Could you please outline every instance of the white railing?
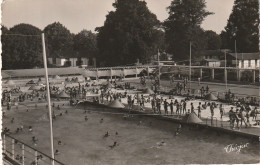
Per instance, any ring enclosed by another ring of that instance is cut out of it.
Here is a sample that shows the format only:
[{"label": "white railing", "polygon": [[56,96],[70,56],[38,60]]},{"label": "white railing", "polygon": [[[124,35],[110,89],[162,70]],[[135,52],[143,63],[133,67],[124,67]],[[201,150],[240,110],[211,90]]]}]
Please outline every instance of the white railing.
[{"label": "white railing", "polygon": [[3,144],[3,154],[5,158],[3,159],[8,159],[6,158],[10,159],[5,161],[8,162],[12,162],[9,160],[13,160],[11,161],[16,163],[14,164],[27,165],[32,164],[37,165],[41,164],[42,165],[49,165],[53,160],[55,165],[64,165],[64,163],[62,163],[54,159],[54,160],[49,156],[43,153],[24,143],[6,134],[2,134]]}]

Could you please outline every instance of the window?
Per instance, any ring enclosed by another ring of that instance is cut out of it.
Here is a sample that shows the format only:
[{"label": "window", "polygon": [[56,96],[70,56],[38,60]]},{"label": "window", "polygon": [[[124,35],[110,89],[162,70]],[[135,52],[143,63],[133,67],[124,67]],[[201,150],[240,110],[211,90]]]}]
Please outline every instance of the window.
[{"label": "window", "polygon": [[259,67],[258,66],[257,61],[259,60],[255,59],[255,68]]},{"label": "window", "polygon": [[241,63],[241,68],[244,68],[244,60],[242,60]]},{"label": "window", "polygon": [[251,67],[251,60],[248,60],[248,67]]}]

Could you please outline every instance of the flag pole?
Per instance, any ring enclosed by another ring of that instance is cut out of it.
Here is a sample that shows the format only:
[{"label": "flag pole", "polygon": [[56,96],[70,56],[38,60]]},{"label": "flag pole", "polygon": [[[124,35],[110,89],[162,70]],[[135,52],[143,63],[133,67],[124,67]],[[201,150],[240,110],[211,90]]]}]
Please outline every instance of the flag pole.
[{"label": "flag pole", "polygon": [[42,33],[42,39],[43,53],[43,57],[45,72],[46,86],[47,94],[48,104],[49,114],[50,128],[50,132],[51,148],[51,155],[52,161],[51,159],[52,165],[54,165],[54,155],[53,138],[52,121],[52,112],[51,108],[50,93],[49,85],[48,76],[47,64],[46,55],[45,42],[44,33]]}]

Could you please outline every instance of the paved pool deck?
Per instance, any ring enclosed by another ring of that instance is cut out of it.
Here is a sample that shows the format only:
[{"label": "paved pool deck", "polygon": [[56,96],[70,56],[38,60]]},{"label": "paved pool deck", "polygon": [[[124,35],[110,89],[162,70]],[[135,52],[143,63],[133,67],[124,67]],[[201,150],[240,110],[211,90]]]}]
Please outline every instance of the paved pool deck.
[{"label": "paved pool deck", "polygon": [[[254,127],[247,127],[243,124],[241,128],[236,128],[232,129],[229,122],[227,121],[223,121],[215,119],[214,119],[211,124],[211,119],[207,118],[202,118],[200,119],[204,122],[195,124],[197,125],[218,131],[219,132],[224,132],[230,134],[247,137],[255,140],[259,140],[260,138],[260,128]],[[124,108],[121,110],[125,111],[130,114],[136,114],[153,117],[164,120],[168,120],[173,122],[185,124],[190,125],[195,125],[192,123],[186,123],[182,121],[182,118],[186,115],[179,115],[175,114],[171,115],[164,115],[164,112],[162,111],[161,115],[157,114],[154,114],[152,109],[148,107],[144,107],[142,111],[140,110],[140,106],[136,105],[134,105],[133,109],[129,110],[128,108]],[[98,106],[103,106],[107,107],[106,103],[104,104],[96,104]],[[88,102],[86,103],[94,104],[95,106],[95,103]],[[127,107],[126,103],[125,105],[124,103],[125,107]]]}]

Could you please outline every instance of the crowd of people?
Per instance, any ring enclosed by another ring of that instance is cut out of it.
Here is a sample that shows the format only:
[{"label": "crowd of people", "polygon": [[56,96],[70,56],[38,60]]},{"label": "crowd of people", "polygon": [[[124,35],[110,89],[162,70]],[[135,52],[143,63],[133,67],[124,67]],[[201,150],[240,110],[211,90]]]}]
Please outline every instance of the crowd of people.
[{"label": "crowd of people", "polygon": [[[251,121],[255,121],[254,125],[260,125],[260,121],[256,119],[259,112],[256,106],[255,107],[249,106],[256,103],[256,98],[252,97],[248,99],[242,98],[235,101],[235,95],[230,90],[226,93],[225,98],[231,105],[229,111],[225,112],[224,105],[221,103],[213,101],[203,100],[206,94],[210,94],[210,89],[208,85],[206,87],[202,86],[199,90],[202,98],[198,103],[198,107],[194,105],[194,97],[187,96],[180,99],[172,95],[162,97],[156,90],[154,94],[144,94],[138,93],[134,94],[130,94],[125,90],[124,92],[115,90],[110,90],[113,88],[132,89],[131,84],[127,82],[122,85],[114,81],[107,80],[107,84],[111,83],[111,87],[104,85],[98,85],[94,83],[80,83],[76,77],[71,80],[67,78],[66,81],[78,83],[70,86],[65,85],[62,87],[55,85],[50,86],[50,92],[57,95],[63,91],[69,95],[70,102],[81,97],[83,100],[88,93],[95,94],[100,94],[100,97],[94,97],[92,102],[101,103],[111,102],[114,100],[118,100],[123,103],[122,99],[127,99],[127,108],[130,110],[136,110],[140,107],[140,111],[147,111],[151,105],[151,110],[153,114],[160,115],[173,116],[178,118],[190,113],[197,114],[198,118],[203,119],[201,111],[209,109],[209,112],[211,119],[215,118],[219,116],[218,120],[223,120],[224,115],[228,116],[231,129],[239,129],[244,125],[246,128],[252,125]],[[6,105],[9,111],[14,102],[24,102],[27,100],[33,100],[36,98],[46,100],[46,91],[34,90],[29,93],[21,92],[20,87],[17,87],[10,90],[4,90],[2,93],[2,105]],[[187,89],[188,79],[186,76],[182,81],[178,81],[175,86],[176,94],[182,96],[183,91],[190,93],[189,89]],[[19,133],[24,131],[24,126],[22,125],[16,128],[15,133]],[[140,78],[140,84],[146,87],[146,78],[144,76]],[[32,141],[34,145],[37,145],[38,141],[37,137],[33,136]],[[5,127],[2,133],[9,134],[10,132],[10,128]],[[181,131],[181,125],[176,130],[175,134],[178,135]],[[63,112],[59,114],[54,114],[53,119],[55,120],[57,116],[62,116]],[[53,108],[59,110],[63,108],[53,104]],[[112,149],[118,145],[116,141],[114,144],[108,147]],[[32,126],[29,126],[27,131],[32,132],[33,130]],[[86,114],[83,119],[87,122],[89,118]],[[15,159],[19,160],[22,158],[18,154]],[[108,132],[103,136],[107,138],[109,136]],[[15,122],[13,117],[11,120],[11,124]],[[59,154],[59,150],[56,150],[55,155]],[[12,93],[18,96],[16,97],[12,97]],[[174,79],[170,81],[174,85]],[[101,118],[100,123],[105,122]],[[58,145],[62,144],[59,139]],[[156,78],[154,84],[158,83]],[[64,113],[68,115],[67,109]],[[75,105],[74,103],[69,105]]]},{"label": "crowd of people", "polygon": [[[88,82],[85,84],[81,84],[77,81],[78,85],[68,87],[64,84],[64,89],[54,85],[50,87],[51,94],[58,94],[63,90],[69,94],[71,100],[78,98],[79,95],[84,96],[88,93],[96,94],[100,94],[100,100],[96,101],[103,104],[105,99],[108,102],[117,99],[121,101],[121,98],[127,98],[128,107],[132,108],[135,103],[140,106],[141,111],[145,109],[145,103],[150,103],[152,108],[153,113],[160,114],[163,108],[165,115],[172,114],[179,115],[188,113],[193,112],[197,109],[197,116],[201,118],[201,110],[206,109],[209,105],[211,117],[214,117],[214,108],[219,108],[220,115],[220,119],[222,119],[224,112],[222,104],[218,105],[214,102],[210,103],[205,100],[205,104],[199,103],[199,106],[194,108],[193,102],[190,103],[190,107],[191,108],[187,109],[187,104],[192,97],[186,97],[179,101],[176,99],[174,100],[173,96],[169,95],[169,101],[165,99],[159,97],[158,93],[148,96],[149,97],[139,94],[133,95],[127,95],[126,91],[123,93],[117,92],[113,92],[106,87],[101,87],[94,84],[89,84]],[[20,87],[13,89],[9,91],[5,90],[2,94],[2,106],[5,101],[7,104],[7,109],[10,109],[11,103],[17,101],[21,102],[27,99],[32,99],[36,97],[40,99],[46,99],[46,93],[34,90],[30,93],[24,93],[20,92]],[[237,101],[234,105],[236,108],[235,114],[239,113],[238,118],[244,119],[244,116],[251,116],[255,119],[258,112],[255,107],[255,110],[251,110],[249,105],[244,99]],[[175,88],[177,92],[177,95],[181,95],[183,91],[187,91],[188,78],[184,77],[183,81],[177,82]],[[205,98],[203,97],[210,92],[209,86],[204,87],[203,85],[200,89],[201,98]],[[234,98],[234,94],[229,90],[226,94],[226,100],[232,102],[231,99]],[[107,80],[107,83],[111,83],[113,86],[118,87],[117,81]],[[11,99],[11,94],[16,92],[20,95],[12,100]],[[140,83],[145,85],[145,76],[140,77]],[[130,83],[125,83],[123,89],[130,89]],[[251,98],[251,103],[257,101],[253,98]],[[73,78],[73,82],[79,79],[77,78]],[[95,88],[88,88],[92,86],[95,86]],[[229,121],[234,121],[233,118]],[[170,109],[170,113],[168,112]]]},{"label": "crowd of people", "polygon": [[[169,96],[169,99],[166,99],[156,94],[145,96],[141,94],[130,95],[117,93],[108,93],[107,97],[107,101],[111,101],[117,99],[121,101],[121,98],[127,97],[127,104],[129,109],[133,109],[134,105],[138,105],[142,111],[148,107],[145,107],[145,103],[150,103],[152,108],[153,113],[158,114],[162,114],[162,111],[164,111],[164,115],[183,115],[191,112],[196,114],[200,118],[202,118],[201,114],[202,110],[209,108],[209,113],[212,119],[215,118],[218,120],[223,120],[223,115],[227,115],[227,111],[226,114],[222,103],[218,103],[214,101],[209,101],[205,100],[205,103],[201,100],[198,105],[196,108],[191,100],[195,99],[192,97],[186,97],[179,101],[176,99],[174,100],[173,96]],[[259,121],[255,119],[257,119],[257,114],[259,113],[256,106],[251,111],[250,104],[243,102],[239,102],[239,101],[231,105],[232,108],[236,108],[236,112],[234,114],[238,115],[230,115],[235,117],[229,118],[230,126],[234,126],[233,121],[239,120],[241,124],[241,127],[243,123],[247,127],[251,125],[249,118],[252,118],[256,123],[253,125],[259,125]],[[210,89],[208,85],[205,87],[203,86],[200,88],[201,98],[204,99],[205,95],[210,93]],[[181,82],[177,82],[176,88],[180,87]],[[232,96],[231,90],[228,90],[227,94]],[[183,85],[187,84],[187,81],[183,80]],[[190,100],[190,105],[188,110],[187,105]],[[218,115],[215,115],[217,111]],[[215,117],[219,116],[219,118]],[[228,116],[230,117],[229,113]]]},{"label": "crowd of people", "polygon": [[[100,97],[96,97],[93,101],[100,103],[110,102],[117,99],[117,100],[122,101],[123,97],[127,99],[128,109],[134,109],[136,104],[142,112],[147,109],[147,103],[149,103],[154,114],[175,115],[179,116],[184,115],[190,113],[194,113],[200,118],[202,118],[202,110],[206,110],[208,107],[212,118],[219,116],[219,120],[223,120],[223,116],[228,115],[231,128],[235,128],[235,122],[237,128],[240,128],[243,124],[247,127],[251,125],[250,121],[250,117],[254,120],[256,125],[259,125],[259,121],[256,121],[258,112],[257,107],[250,108],[250,104],[243,99],[236,102],[231,108],[226,115],[225,112],[224,107],[222,103],[211,102],[206,100],[205,101],[201,100],[195,108],[194,103],[194,97],[184,97],[181,99],[177,99],[172,96],[174,95],[169,95],[167,99],[158,93],[148,95],[140,94],[129,94],[126,90],[122,93],[115,90],[113,91],[109,89],[113,88],[106,85],[98,85],[94,83],[88,83],[82,84],[77,81],[77,84],[77,85],[68,86],[67,87],[65,83],[63,90],[61,87],[54,85],[50,86],[51,94],[57,94],[64,90],[70,97],[70,102],[74,99],[78,99],[79,95],[84,96],[80,98],[82,99],[89,93],[96,94],[100,94]],[[34,90],[30,93],[24,93],[20,91],[20,87],[9,90],[4,90],[2,93],[2,105],[7,102],[7,110],[10,110],[12,103],[17,101],[22,102],[36,98],[46,99],[46,93],[38,90]],[[182,95],[182,91],[187,91],[188,78],[184,78],[181,82],[177,82],[175,87],[178,95]],[[107,80],[107,83],[111,83],[113,87],[118,87],[122,86],[123,89],[129,89],[133,87],[128,82],[123,85],[117,84],[116,79],[115,81]],[[203,86],[200,88],[201,98],[203,98],[207,94],[211,92],[209,86]],[[228,100],[232,99],[234,94],[229,90],[226,95]],[[146,80],[144,76],[139,80],[142,85]],[[18,94],[18,97],[12,99],[12,93]],[[257,101],[253,98],[251,98],[251,103]],[[76,81],[78,79],[74,77],[73,81]],[[219,115],[216,115],[217,108]],[[7,128],[4,132],[8,132]],[[17,129],[18,132],[21,129]]]}]

